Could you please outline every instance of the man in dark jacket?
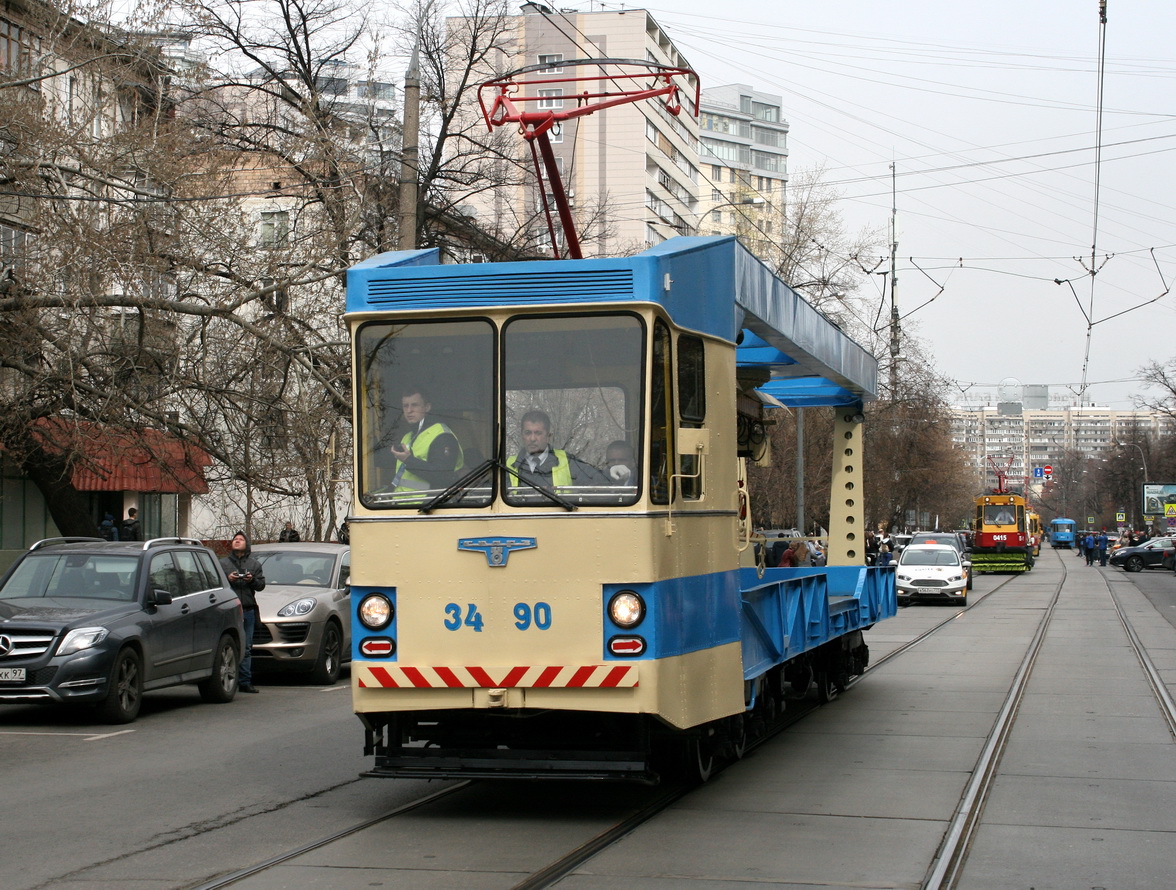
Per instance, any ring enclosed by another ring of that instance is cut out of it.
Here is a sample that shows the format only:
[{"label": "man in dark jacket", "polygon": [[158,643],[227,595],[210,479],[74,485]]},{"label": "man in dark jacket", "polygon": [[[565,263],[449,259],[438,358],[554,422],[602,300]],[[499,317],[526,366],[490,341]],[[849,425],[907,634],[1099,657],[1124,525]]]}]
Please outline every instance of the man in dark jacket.
[{"label": "man in dark jacket", "polygon": [[254,593],[264,590],[266,584],[261,563],[251,555],[251,547],[248,537],[243,531],[238,531],[231,540],[230,553],[221,559],[221,565],[229,580],[232,588],[242,603],[244,622],[243,650],[239,668],[239,690],[244,693],[258,693],[252,682],[251,661],[252,640],[258,617],[258,607]]},{"label": "man in dark jacket", "polygon": [[119,535],[119,540],[124,541],[136,541],[140,540],[140,532],[141,528],[139,519],[137,517],[137,509],[132,507],[127,511],[127,516],[122,522]]}]

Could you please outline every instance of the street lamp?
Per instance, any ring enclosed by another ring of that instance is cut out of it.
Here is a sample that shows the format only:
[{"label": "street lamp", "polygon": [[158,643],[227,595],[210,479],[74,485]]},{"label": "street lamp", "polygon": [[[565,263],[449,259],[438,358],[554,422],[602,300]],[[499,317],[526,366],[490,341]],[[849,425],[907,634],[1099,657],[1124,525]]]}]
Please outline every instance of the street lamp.
[{"label": "street lamp", "polygon": [[[1117,445],[1128,445],[1135,448],[1140,453],[1144,477],[1143,481],[1145,486],[1149,483],[1149,475],[1146,462],[1146,457],[1142,448],[1138,443],[1130,442],[1118,442]],[[1146,524],[1146,513],[1144,513],[1144,520]],[[1133,519],[1134,517],[1134,508],[1133,510]],[[1141,496],[1142,499],[1142,491]]]},{"label": "street lamp", "polygon": [[1141,446],[1136,443],[1130,442],[1120,442],[1119,445],[1129,445],[1139,451],[1143,465],[1142,469],[1144,473],[1144,484],[1147,484],[1149,480],[1145,454]]}]

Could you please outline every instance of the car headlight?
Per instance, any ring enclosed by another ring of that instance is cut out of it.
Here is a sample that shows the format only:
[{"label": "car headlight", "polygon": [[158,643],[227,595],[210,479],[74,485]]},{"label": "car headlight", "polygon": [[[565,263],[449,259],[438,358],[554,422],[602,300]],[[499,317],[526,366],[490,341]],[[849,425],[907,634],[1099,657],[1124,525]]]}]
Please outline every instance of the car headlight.
[{"label": "car headlight", "polygon": [[277,612],[278,617],[292,617],[305,615],[312,611],[317,604],[316,598],[304,598],[286,605]]},{"label": "car headlight", "polygon": [[72,630],[66,634],[58,648],[57,655],[67,655],[93,647],[106,639],[110,631],[104,627],[85,627]]},{"label": "car headlight", "polygon": [[911,580],[911,576],[904,574],[897,574],[897,580],[906,582]]},{"label": "car headlight", "polygon": [[621,591],[612,597],[608,606],[608,612],[611,620],[618,626],[626,629],[635,627],[640,624],[645,615],[646,608],[643,599],[634,591]]},{"label": "car headlight", "polygon": [[360,603],[358,607],[358,615],[362,624],[372,630],[378,630],[384,628],[393,620],[393,607],[389,599],[381,594],[369,594]]}]

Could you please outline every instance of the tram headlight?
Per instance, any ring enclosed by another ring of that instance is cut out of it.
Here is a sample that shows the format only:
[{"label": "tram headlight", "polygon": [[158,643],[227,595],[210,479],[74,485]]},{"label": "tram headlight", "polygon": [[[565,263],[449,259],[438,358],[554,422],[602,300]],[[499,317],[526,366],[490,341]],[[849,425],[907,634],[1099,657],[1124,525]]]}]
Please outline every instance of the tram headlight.
[{"label": "tram headlight", "polygon": [[370,594],[360,601],[358,608],[358,613],[361,623],[366,627],[373,630],[378,630],[387,626],[392,620],[394,611],[390,600],[382,594]]},{"label": "tram headlight", "polygon": [[636,592],[624,590],[614,595],[608,603],[608,614],[613,623],[622,628],[628,629],[638,626],[645,617],[646,607],[644,601]]}]

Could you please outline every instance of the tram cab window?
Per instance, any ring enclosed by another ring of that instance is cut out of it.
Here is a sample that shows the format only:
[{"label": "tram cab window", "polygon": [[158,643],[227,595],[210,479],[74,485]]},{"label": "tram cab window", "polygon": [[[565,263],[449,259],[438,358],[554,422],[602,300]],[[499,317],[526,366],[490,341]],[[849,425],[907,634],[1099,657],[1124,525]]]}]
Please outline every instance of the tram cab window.
[{"label": "tram cab window", "polygon": [[983,506],[983,520],[986,525],[1021,525],[1023,520],[1023,508],[1017,505],[1007,504],[989,504]]},{"label": "tram cab window", "polygon": [[641,489],[641,388],[644,325],[638,317],[624,312],[573,316],[519,316],[505,324],[502,338],[504,409],[501,455],[504,500],[515,506],[620,505],[635,503]]},{"label": "tram cab window", "polygon": [[[701,338],[691,335],[680,335],[678,339],[678,379],[679,413],[682,428],[702,428],[706,418],[706,402],[704,344]],[[698,455],[680,455],[681,489],[683,497],[689,499],[700,499],[703,491],[703,461]]]},{"label": "tram cab window", "polygon": [[[356,420],[359,429],[361,502],[367,507],[381,509],[418,509],[462,479],[493,455],[495,352],[495,329],[487,319],[375,322],[363,325],[357,333],[356,366],[357,385],[361,400]],[[487,506],[494,495],[490,470],[465,482],[459,493],[446,501],[449,506]]]}]

